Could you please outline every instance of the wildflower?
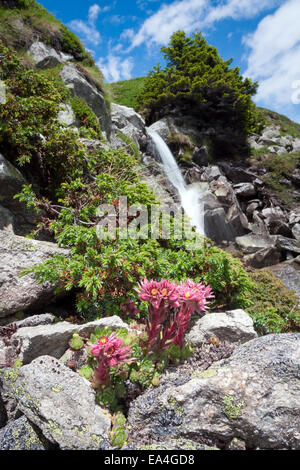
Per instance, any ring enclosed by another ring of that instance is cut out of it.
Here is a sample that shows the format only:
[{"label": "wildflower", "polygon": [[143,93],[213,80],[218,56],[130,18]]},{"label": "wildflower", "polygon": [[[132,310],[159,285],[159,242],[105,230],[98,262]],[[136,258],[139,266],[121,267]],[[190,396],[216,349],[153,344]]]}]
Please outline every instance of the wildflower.
[{"label": "wildflower", "polygon": [[115,334],[111,334],[110,336],[106,335],[98,339],[97,344],[93,345],[90,351],[91,354],[97,358],[97,366],[92,377],[94,385],[97,386],[109,383],[110,379],[109,371],[110,367],[117,368],[123,363],[130,362],[129,356],[131,351],[131,346],[123,346],[123,341]]}]

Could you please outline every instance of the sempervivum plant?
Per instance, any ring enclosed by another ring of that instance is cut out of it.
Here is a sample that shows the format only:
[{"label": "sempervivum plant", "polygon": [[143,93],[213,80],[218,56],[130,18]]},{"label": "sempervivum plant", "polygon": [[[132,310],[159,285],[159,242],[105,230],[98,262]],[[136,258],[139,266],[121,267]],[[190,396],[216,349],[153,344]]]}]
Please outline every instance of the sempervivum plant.
[{"label": "sempervivum plant", "polygon": [[124,363],[132,361],[128,357],[131,351],[131,346],[123,346],[123,341],[115,334],[111,334],[110,336],[106,335],[99,338],[96,344],[92,346],[90,354],[96,358],[97,362],[93,375],[92,380],[95,387],[109,384],[110,380],[110,371],[111,367],[117,369]]},{"label": "sempervivum plant", "polygon": [[146,344],[148,351],[160,351],[173,344],[182,348],[185,333],[189,326],[191,316],[195,311],[199,313],[207,310],[207,302],[213,295],[210,286],[188,280],[179,284],[175,282],[170,282],[166,280],[156,281],[149,281],[146,279],[139,284],[138,292],[140,299],[148,303],[148,317],[146,326],[147,339]]}]

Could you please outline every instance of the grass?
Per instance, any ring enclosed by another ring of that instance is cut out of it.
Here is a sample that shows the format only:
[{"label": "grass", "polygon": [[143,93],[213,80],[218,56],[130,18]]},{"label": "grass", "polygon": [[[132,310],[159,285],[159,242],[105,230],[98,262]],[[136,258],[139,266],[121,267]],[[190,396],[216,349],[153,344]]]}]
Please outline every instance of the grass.
[{"label": "grass", "polygon": [[121,105],[134,108],[136,110],[138,110],[138,106],[137,97],[140,92],[144,86],[145,82],[145,77],[140,77],[129,80],[112,83],[105,83],[104,88],[111,102],[114,102]]},{"label": "grass", "polygon": [[34,0],[26,0],[22,1],[9,2],[12,6],[14,3],[14,8],[0,8],[0,38],[6,46],[10,47],[21,53],[27,50],[34,40],[40,40],[46,44],[64,52],[72,54],[76,60],[83,63],[83,65],[94,68],[95,64],[91,56],[85,49],[83,45],[76,35],[72,32],[41,5]]}]

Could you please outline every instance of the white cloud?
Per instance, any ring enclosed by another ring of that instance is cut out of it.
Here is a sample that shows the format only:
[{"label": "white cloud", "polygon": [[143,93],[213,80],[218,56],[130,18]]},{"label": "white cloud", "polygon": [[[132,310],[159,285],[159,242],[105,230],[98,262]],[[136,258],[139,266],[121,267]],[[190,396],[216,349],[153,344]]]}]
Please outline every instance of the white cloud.
[{"label": "white cloud", "polygon": [[244,43],[251,49],[248,58],[248,66],[245,75],[255,80],[259,80],[260,86],[255,100],[262,104],[275,108],[278,107],[280,111],[293,107],[293,102],[292,97],[295,92],[293,88],[294,83],[300,80],[300,32],[299,23],[297,20],[300,16],[300,4],[299,0],[288,0],[273,14],[265,17],[258,25],[256,31],[252,34],[244,38]]},{"label": "white cloud", "polygon": [[158,11],[147,19],[143,24],[133,39],[131,49],[145,43],[149,44],[153,43],[160,44],[166,44],[173,33],[178,30],[183,30],[189,33],[198,29],[203,29],[208,28],[218,21],[228,18],[238,19],[254,17],[266,9],[272,9],[282,2],[282,0],[224,0],[215,7],[211,0],[177,0],[170,4],[163,4]]},{"label": "white cloud", "polygon": [[122,80],[127,80],[133,77],[131,74],[133,67],[133,61],[131,57],[124,59],[117,56],[111,53],[110,53],[106,59],[100,58],[97,63],[103,74],[106,81],[110,82],[114,82]]},{"label": "white cloud", "polygon": [[88,13],[88,17],[87,21],[79,20],[73,20],[69,23],[69,27],[77,33],[81,37],[84,42],[90,43],[96,46],[101,42],[101,36],[96,26],[96,21],[98,20],[99,14],[110,10],[111,6],[106,6],[101,8],[98,4],[94,4],[89,8]]}]

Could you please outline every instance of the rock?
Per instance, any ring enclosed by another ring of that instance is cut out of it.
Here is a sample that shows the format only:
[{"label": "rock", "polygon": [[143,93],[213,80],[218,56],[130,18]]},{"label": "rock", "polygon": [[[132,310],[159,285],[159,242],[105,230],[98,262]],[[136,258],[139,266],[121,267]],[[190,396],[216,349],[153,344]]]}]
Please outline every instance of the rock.
[{"label": "rock", "polygon": [[28,317],[18,321],[14,322],[17,328],[34,327],[44,325],[49,325],[54,323],[56,319],[55,316],[49,313],[45,313],[47,314],[36,315]]},{"label": "rock", "polygon": [[90,107],[94,112],[99,120],[101,125],[101,129],[109,136],[111,132],[111,123],[105,100],[102,94],[88,82],[84,76],[80,73],[74,65],[67,64],[69,65],[65,65],[60,73],[62,79],[73,95],[84,99]]},{"label": "rock", "polygon": [[[140,148],[140,143],[145,135],[145,123],[142,117],[131,108],[112,103],[111,108],[111,115],[112,123],[119,132],[129,138]],[[123,141],[118,143],[118,131],[115,137],[114,136],[115,143],[113,143],[113,147],[118,147],[126,145]],[[112,138],[111,141],[112,144]]]},{"label": "rock", "polygon": [[192,157],[193,162],[197,164],[199,166],[207,166],[209,162],[209,157],[208,150],[206,146],[201,146],[200,148],[196,147],[194,150]]},{"label": "rock", "polygon": [[300,223],[300,208],[295,209],[289,213],[289,223],[292,225],[299,223]]},{"label": "rock", "polygon": [[257,193],[256,192],[254,185],[250,183],[239,183],[234,186],[234,189],[236,196],[248,198],[253,196]]},{"label": "rock", "polygon": [[295,292],[296,295],[299,300],[298,304],[300,309],[300,258],[292,259],[288,261],[274,265],[268,267],[268,270],[272,272],[275,276],[279,278],[287,288]]},{"label": "rock", "polygon": [[236,343],[243,343],[257,337],[257,334],[253,327],[253,322],[250,316],[243,310],[239,309],[239,310],[228,311],[223,313],[211,313],[204,315],[201,319],[197,320],[195,324],[189,332],[186,339],[195,346],[200,346],[212,336],[217,337],[221,342]]},{"label": "rock", "polygon": [[11,232],[13,231],[17,234],[23,235],[28,233],[35,227],[34,222],[36,218],[36,214],[26,209],[24,205],[15,199],[14,196],[21,191],[23,185],[28,184],[18,169],[11,164],[1,153],[0,155],[0,230],[4,229]]},{"label": "rock", "polygon": [[164,118],[160,120],[155,122],[155,123],[150,126],[149,125],[149,130],[157,132],[166,142],[168,141],[170,134],[170,129],[167,118]]},{"label": "rock", "polygon": [[247,206],[246,211],[247,215],[251,215],[257,210],[260,205],[260,202],[258,201],[254,201],[256,202],[252,202]]},{"label": "rock", "polygon": [[276,139],[281,139],[281,135],[279,130],[274,128],[267,128],[262,134],[260,138],[258,139],[257,143],[260,144],[264,146],[276,144],[279,141]]},{"label": "rock", "polygon": [[98,450],[102,440],[107,438],[111,425],[110,419],[105,415],[100,407],[95,404],[95,395],[90,385],[87,381],[52,357],[46,356],[41,356],[30,364],[9,372],[4,372],[3,377],[4,391],[15,398],[18,403],[18,407],[27,418],[40,429],[45,438],[53,444],[58,444],[61,450]]},{"label": "rock", "polygon": [[0,205],[0,230],[8,231],[9,232],[13,233],[14,219],[13,215],[9,210],[5,208]]},{"label": "rock", "polygon": [[290,177],[292,181],[296,186],[300,187],[300,174],[299,170],[295,170],[295,172],[290,176],[292,177]]},{"label": "rock", "polygon": [[298,138],[296,138],[293,142],[292,144],[293,148],[293,152],[300,151],[300,139]]},{"label": "rock", "polygon": [[123,322],[118,316],[104,318],[96,321],[81,325],[75,325],[68,322],[61,322],[50,325],[44,325],[32,327],[27,327],[19,329],[12,337],[13,342],[18,344],[20,348],[19,358],[22,360],[23,364],[27,364],[36,358],[42,355],[47,355],[59,359],[65,353],[69,346],[68,343],[74,333],[84,334],[88,336],[97,328],[106,326],[114,330],[122,328],[129,329],[128,325]]},{"label": "rock", "polygon": [[162,443],[166,440],[186,438],[208,445],[216,445],[223,448],[228,448],[234,438],[244,441],[246,449],[300,449],[300,435],[299,428],[300,408],[299,393],[300,365],[300,334],[274,334],[254,339],[247,343],[236,348],[230,358],[222,360],[203,372],[195,372],[192,377],[180,378],[177,373],[166,375],[158,388],[147,391],[131,403],[128,416],[128,423],[132,428],[132,433],[139,432],[140,438],[157,440]]},{"label": "rock", "polygon": [[18,419],[10,423],[4,428],[0,430],[0,450],[21,450],[25,451],[30,450],[48,450],[50,447],[46,440],[42,437],[35,427],[30,422],[24,415]]},{"label": "rock", "polygon": [[295,239],[290,239],[280,235],[276,235],[276,247],[284,251],[288,251],[293,253],[300,254],[300,241],[294,240]]},{"label": "rock", "polygon": [[119,129],[121,129],[130,123],[133,126],[139,131],[144,132],[145,126],[145,122],[141,115],[139,114],[132,108],[124,106],[115,103],[111,103],[111,114],[112,122],[116,124]]},{"label": "rock", "polygon": [[77,125],[76,124],[76,118],[71,106],[68,104],[61,103],[58,118],[59,123],[68,127]]},{"label": "rock", "polygon": [[266,222],[267,225],[269,225],[273,222],[285,222],[286,218],[284,213],[280,207],[270,207],[272,208],[267,208],[263,209],[261,213]]},{"label": "rock", "polygon": [[205,181],[210,182],[214,180],[216,180],[221,176],[223,176],[223,174],[219,167],[215,165],[210,165],[210,166],[206,168],[202,175],[202,181]]},{"label": "rock", "polygon": [[48,46],[42,42],[34,42],[28,50],[28,54],[31,55],[36,64],[37,67],[42,69],[55,67],[57,64],[64,63],[75,58],[71,55],[65,54],[58,52],[54,49],[52,47]]},{"label": "rock", "polygon": [[41,263],[55,254],[68,255],[69,251],[64,249],[59,248],[53,243],[32,240],[5,232],[0,230],[0,318],[12,315],[18,312],[26,310],[30,308],[40,307],[54,298],[54,292],[57,286],[54,286],[49,283],[38,284],[35,280],[33,274],[29,274],[23,277],[19,277],[20,273],[25,269],[37,264]]},{"label": "rock", "polygon": [[274,263],[279,263],[281,260],[281,256],[279,251],[275,248],[265,248],[267,249],[262,249],[253,254],[247,255],[243,258],[245,262],[246,266],[250,266],[257,269],[260,269],[265,267],[274,265]]},{"label": "rock", "polygon": [[292,233],[296,240],[299,241],[300,241],[300,224],[298,223],[294,225],[292,229]]},{"label": "rock", "polygon": [[275,248],[275,242],[274,237],[269,236],[265,235],[250,234],[242,236],[236,238],[236,242],[239,247],[246,253],[251,254],[256,252],[262,249],[266,249]]},{"label": "rock", "polygon": [[225,162],[221,162],[219,165],[227,178],[231,181],[236,184],[243,183],[253,183],[256,178],[255,174],[242,168],[238,167],[232,167]]}]

